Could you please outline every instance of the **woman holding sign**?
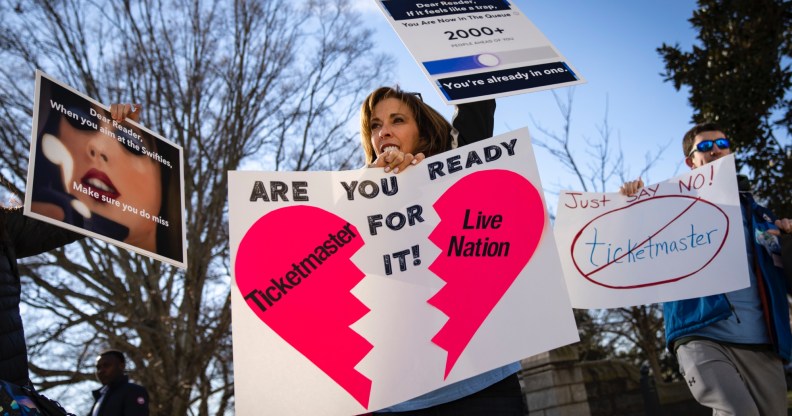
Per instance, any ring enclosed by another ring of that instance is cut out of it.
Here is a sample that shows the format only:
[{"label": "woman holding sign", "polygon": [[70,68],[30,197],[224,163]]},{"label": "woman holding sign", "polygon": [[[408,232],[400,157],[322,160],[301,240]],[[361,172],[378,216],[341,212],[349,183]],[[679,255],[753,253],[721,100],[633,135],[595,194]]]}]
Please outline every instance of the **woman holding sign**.
[{"label": "woman holding sign", "polygon": [[[397,88],[383,87],[371,93],[363,103],[361,111],[361,137],[367,165],[371,167],[383,168],[387,172],[399,173],[429,157],[460,146],[491,137],[493,132],[495,104],[494,100],[458,105],[452,125],[435,110],[426,104],[415,94],[404,92]],[[509,415],[520,416],[525,414],[522,393],[516,373],[521,368],[518,362],[443,387],[434,391],[377,412],[410,415],[465,415],[472,416]]]},{"label": "woman holding sign", "polygon": [[124,120],[126,116],[135,121],[139,120],[140,108],[129,105],[113,104],[111,113],[56,83],[41,77],[42,96],[37,137],[31,208],[33,212],[73,225],[111,239],[181,262],[183,257],[179,215],[180,206],[177,191],[180,186],[178,152],[168,146],[159,146],[154,137]]}]

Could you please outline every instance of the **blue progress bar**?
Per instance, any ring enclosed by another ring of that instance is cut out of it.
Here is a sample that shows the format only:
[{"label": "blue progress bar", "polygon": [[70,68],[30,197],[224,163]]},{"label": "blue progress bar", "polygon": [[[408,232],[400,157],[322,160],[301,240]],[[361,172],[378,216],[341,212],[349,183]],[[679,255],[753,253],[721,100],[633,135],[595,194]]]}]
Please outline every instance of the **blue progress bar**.
[{"label": "blue progress bar", "polygon": [[430,75],[454,72],[488,67],[478,61],[478,55],[471,56],[457,57],[447,59],[423,62],[423,64]]}]

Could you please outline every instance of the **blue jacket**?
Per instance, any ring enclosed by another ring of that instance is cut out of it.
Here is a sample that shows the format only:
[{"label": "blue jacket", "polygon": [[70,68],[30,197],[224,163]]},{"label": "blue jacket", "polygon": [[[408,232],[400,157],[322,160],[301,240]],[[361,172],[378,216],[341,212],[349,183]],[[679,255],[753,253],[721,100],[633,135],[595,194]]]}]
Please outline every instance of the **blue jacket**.
[{"label": "blue jacket", "polygon": [[[776,353],[785,361],[790,361],[792,350],[792,335],[788,310],[786,282],[783,269],[775,266],[772,258],[763,245],[761,245],[751,236],[754,264],[749,264],[757,273],[760,297],[765,314],[765,318]],[[729,318],[732,313],[731,306],[724,294],[708,296],[663,303],[667,346],[671,350],[673,341],[720,320]],[[750,229],[764,231],[777,219],[772,212],[757,203],[749,193],[741,193],[740,201],[746,213],[750,213]]]}]

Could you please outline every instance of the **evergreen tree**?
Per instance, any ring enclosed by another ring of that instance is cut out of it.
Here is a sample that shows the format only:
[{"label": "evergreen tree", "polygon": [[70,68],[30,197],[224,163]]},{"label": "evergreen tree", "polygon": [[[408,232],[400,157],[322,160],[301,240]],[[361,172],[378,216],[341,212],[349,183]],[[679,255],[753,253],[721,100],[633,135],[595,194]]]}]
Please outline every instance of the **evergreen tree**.
[{"label": "evergreen tree", "polygon": [[792,72],[787,60],[792,56],[791,2],[783,0],[698,0],[699,7],[689,21],[698,32],[698,43],[689,51],[683,51],[679,45],[671,46],[664,43],[658,50],[666,65],[665,77],[678,89],[689,87],[689,102],[694,109],[693,122],[714,121],[723,127],[738,152],[738,168],[747,168],[754,180],[754,191],[781,217],[792,217],[792,118],[792,100],[784,99],[792,84]]}]

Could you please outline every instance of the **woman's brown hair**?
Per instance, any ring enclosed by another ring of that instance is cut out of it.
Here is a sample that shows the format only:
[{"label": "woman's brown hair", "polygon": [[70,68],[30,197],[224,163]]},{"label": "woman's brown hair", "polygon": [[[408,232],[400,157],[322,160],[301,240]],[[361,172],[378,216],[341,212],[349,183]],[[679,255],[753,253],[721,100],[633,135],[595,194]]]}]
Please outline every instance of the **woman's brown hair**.
[{"label": "woman's brown hair", "polygon": [[398,87],[381,87],[372,92],[364,101],[361,107],[361,139],[366,158],[366,164],[374,162],[376,155],[371,140],[371,120],[374,107],[380,102],[388,98],[395,98],[407,105],[414,115],[419,132],[419,141],[416,153],[422,153],[428,157],[450,149],[452,141],[451,134],[452,126],[442,115],[422,101],[416,94],[403,91]]}]

